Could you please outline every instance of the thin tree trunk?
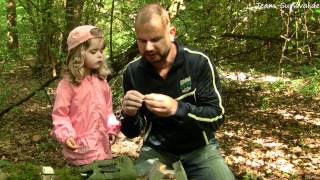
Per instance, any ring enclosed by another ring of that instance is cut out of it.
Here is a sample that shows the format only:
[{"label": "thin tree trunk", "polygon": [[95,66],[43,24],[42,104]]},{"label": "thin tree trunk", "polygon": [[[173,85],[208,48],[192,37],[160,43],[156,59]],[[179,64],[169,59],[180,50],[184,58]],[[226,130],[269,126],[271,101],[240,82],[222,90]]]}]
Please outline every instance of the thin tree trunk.
[{"label": "thin tree trunk", "polygon": [[53,4],[53,0],[46,0],[42,6],[41,11],[46,13],[42,16],[42,23],[40,31],[40,35],[41,35],[37,42],[37,55],[38,55],[34,73],[39,73],[40,70],[44,70],[45,66],[46,66],[50,65],[53,57],[50,46],[51,46],[52,41],[53,37],[53,26],[50,19],[51,15],[49,10],[52,9]]},{"label": "thin tree trunk", "polygon": [[110,42],[109,48],[110,56],[110,61],[113,62],[113,52],[112,43],[113,45],[112,41],[112,37],[113,31],[112,32],[113,28],[113,20],[114,10],[114,6],[115,0],[112,0],[111,16],[110,21],[110,30],[109,34]]},{"label": "thin tree trunk", "polygon": [[7,0],[7,25],[8,29],[7,36],[7,45],[9,50],[16,49],[17,49],[19,45],[18,41],[18,37],[16,29],[17,20],[16,17],[16,4],[15,0]]}]

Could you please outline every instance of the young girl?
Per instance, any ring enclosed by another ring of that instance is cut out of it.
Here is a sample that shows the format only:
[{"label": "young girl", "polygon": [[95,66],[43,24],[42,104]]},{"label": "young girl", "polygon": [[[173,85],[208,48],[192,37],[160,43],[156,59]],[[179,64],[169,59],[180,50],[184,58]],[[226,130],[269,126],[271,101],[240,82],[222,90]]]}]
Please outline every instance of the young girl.
[{"label": "young girl", "polygon": [[63,78],[59,83],[56,92],[55,102],[52,114],[54,128],[52,134],[63,146],[63,153],[67,161],[73,165],[82,165],[89,164],[95,160],[112,159],[111,146],[114,142],[120,130],[120,123],[116,119],[112,109],[112,97],[111,90],[106,81],[106,77],[109,72],[105,63],[103,52],[105,46],[101,30],[94,26],[88,25],[83,26],[79,26],[72,30],[69,35],[67,41],[68,46],[67,67],[63,74]]}]

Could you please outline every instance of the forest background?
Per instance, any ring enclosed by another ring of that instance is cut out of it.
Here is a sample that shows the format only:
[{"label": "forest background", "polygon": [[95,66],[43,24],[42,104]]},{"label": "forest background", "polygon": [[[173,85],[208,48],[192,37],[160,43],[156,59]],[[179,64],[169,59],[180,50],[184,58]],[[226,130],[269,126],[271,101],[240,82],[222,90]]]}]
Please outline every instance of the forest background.
[{"label": "forest background", "polygon": [[[226,110],[226,122],[217,133],[223,155],[238,179],[320,179],[320,71],[320,1],[298,1],[214,0],[163,0],[159,2],[167,8],[172,18],[172,24],[177,27],[177,38],[188,46],[204,50],[216,65],[221,76],[224,90],[223,97]],[[65,62],[66,52],[66,36],[71,29],[80,24],[94,24],[104,30],[107,46],[105,50],[106,60],[113,70],[108,79],[113,91],[113,103],[115,112],[119,111],[123,94],[121,86],[121,74],[125,65],[138,55],[133,26],[134,17],[138,8],[147,3],[156,1],[144,0],[33,0],[0,0],[0,46],[0,177],[6,176],[12,179],[39,179],[40,166],[53,166],[59,179],[79,179],[77,169],[67,166],[61,154],[59,145],[49,134],[52,127],[51,113],[55,87],[58,81],[61,68]],[[138,156],[141,138],[127,139],[122,135],[113,148],[114,155],[128,155],[134,159]]]}]

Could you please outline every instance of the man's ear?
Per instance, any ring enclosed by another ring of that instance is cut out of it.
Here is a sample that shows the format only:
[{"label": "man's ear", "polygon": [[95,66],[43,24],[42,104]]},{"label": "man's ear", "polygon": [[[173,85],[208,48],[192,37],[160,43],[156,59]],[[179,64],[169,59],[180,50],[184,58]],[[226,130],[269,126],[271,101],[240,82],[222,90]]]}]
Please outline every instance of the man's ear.
[{"label": "man's ear", "polygon": [[169,31],[172,42],[173,40],[174,42],[174,38],[176,34],[176,29],[173,25],[172,27],[170,27]]}]

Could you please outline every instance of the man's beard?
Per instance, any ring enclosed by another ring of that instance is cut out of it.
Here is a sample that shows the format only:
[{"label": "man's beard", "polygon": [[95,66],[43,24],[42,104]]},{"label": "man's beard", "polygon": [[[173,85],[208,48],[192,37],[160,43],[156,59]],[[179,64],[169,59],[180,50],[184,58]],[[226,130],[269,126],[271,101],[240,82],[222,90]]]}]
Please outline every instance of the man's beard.
[{"label": "man's beard", "polygon": [[143,55],[144,59],[150,60],[149,61],[150,63],[155,64],[160,64],[166,62],[166,60],[167,58],[171,47],[170,47],[165,51],[162,54],[158,53],[155,55],[160,57],[160,59],[154,60],[152,60],[148,59],[146,54]]}]

